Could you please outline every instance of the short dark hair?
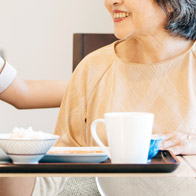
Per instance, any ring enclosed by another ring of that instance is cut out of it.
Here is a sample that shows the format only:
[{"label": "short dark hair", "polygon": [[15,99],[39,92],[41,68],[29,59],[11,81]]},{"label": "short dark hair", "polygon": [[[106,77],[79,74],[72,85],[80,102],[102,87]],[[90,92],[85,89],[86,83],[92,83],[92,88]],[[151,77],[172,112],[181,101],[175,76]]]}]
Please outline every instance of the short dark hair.
[{"label": "short dark hair", "polygon": [[171,35],[175,36],[179,36],[183,37],[188,40],[196,40],[196,0],[155,0],[158,4],[164,11],[168,17],[167,24],[166,22],[165,28]]}]

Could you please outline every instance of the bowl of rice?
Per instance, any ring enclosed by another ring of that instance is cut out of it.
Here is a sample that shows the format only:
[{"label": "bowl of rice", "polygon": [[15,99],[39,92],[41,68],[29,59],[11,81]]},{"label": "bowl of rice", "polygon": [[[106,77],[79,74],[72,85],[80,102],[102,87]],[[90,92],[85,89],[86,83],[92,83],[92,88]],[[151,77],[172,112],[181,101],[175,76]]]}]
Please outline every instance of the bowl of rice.
[{"label": "bowl of rice", "polygon": [[4,133],[0,134],[0,146],[5,153],[12,159],[13,163],[18,164],[38,164],[39,161],[48,151],[56,142],[59,138],[59,136],[43,132],[44,131],[34,131],[30,126],[28,129],[20,128],[19,128],[15,127],[12,133]]}]

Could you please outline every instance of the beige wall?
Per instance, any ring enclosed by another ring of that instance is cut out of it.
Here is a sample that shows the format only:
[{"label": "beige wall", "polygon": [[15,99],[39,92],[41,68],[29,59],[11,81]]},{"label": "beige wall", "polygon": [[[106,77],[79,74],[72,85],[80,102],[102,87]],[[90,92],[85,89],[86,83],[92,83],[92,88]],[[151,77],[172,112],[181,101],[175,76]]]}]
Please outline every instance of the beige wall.
[{"label": "beige wall", "polygon": [[[15,67],[23,78],[28,79],[64,79],[68,80],[71,76],[72,64],[72,33],[85,32],[91,33],[95,32],[104,33],[111,33],[113,29],[112,23],[109,15],[104,7],[103,0],[16,0],[0,0],[0,50],[4,51],[7,61]],[[27,128],[28,126],[32,126],[36,130],[41,130],[51,132],[54,130],[59,108],[55,109],[29,110],[18,110],[7,104],[0,101],[0,132],[11,132],[15,126]]]}]

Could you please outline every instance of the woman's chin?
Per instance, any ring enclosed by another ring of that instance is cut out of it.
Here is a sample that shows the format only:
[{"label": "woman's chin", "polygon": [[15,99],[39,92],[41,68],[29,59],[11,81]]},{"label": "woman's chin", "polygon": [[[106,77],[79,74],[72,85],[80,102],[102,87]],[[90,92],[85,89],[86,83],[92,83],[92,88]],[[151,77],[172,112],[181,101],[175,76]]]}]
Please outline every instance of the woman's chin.
[{"label": "woman's chin", "polygon": [[121,32],[114,31],[114,34],[116,38],[122,40],[127,38],[131,36],[126,34],[125,34]]}]

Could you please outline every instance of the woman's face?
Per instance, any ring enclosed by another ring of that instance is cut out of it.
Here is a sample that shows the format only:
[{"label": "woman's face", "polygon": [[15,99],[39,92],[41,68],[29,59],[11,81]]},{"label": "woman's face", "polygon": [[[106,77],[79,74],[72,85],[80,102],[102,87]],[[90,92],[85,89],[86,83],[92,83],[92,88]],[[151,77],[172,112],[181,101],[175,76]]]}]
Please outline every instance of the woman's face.
[{"label": "woman's face", "polygon": [[129,37],[129,36],[133,37],[136,36],[136,37],[144,35],[154,35],[160,32],[160,31],[164,31],[164,27],[166,22],[166,15],[163,10],[159,7],[155,0],[104,0],[105,5],[111,15],[114,22],[114,33],[119,39],[123,39]]}]

